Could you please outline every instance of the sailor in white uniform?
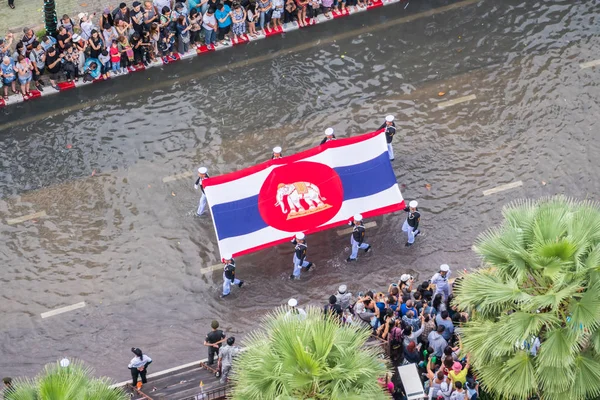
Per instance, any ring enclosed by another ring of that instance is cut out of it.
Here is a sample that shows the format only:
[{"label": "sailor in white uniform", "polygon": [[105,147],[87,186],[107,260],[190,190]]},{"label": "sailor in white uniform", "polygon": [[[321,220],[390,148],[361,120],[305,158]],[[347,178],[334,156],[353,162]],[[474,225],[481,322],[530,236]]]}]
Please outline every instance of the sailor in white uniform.
[{"label": "sailor in white uniform", "polygon": [[293,259],[294,269],[290,279],[299,279],[301,272],[301,268],[305,268],[308,272],[312,266],[313,268],[313,263],[306,260],[307,246],[305,239],[305,234],[301,232],[296,234],[292,242],[295,246],[295,249]]},{"label": "sailor in white uniform", "polygon": [[234,284],[241,288],[245,281],[235,278],[235,262],[231,255],[227,255],[223,257],[223,261],[225,265],[223,275],[223,292],[222,297],[225,297],[229,295],[231,290],[231,284]]},{"label": "sailor in white uniform", "polygon": [[199,167],[198,170],[198,177],[195,183],[194,187],[197,191],[200,187],[202,193],[197,211],[197,215],[199,216],[203,214],[205,210],[207,202],[206,196],[202,184],[202,180],[203,180],[209,177],[206,167]]},{"label": "sailor in white uniform", "polygon": [[396,133],[396,129],[394,121],[394,115],[386,115],[385,122],[381,125],[379,129],[385,129],[386,141],[387,143],[388,153],[390,161],[394,161],[394,152],[392,146],[392,142],[393,138]]},{"label": "sailor in white uniform", "polygon": [[349,224],[353,227],[353,231],[351,235],[351,245],[352,251],[350,256],[345,260],[348,262],[356,261],[358,253],[359,248],[364,250],[366,254],[371,250],[371,246],[364,242],[366,230],[362,221],[362,214],[356,214],[353,219]]},{"label": "sailor in white uniform", "polygon": [[431,279],[430,283],[436,285],[434,296],[439,293],[443,295],[444,301],[448,299],[451,291],[451,286],[449,282],[449,278],[451,273],[449,266],[446,264],[442,264],[440,267],[440,271],[434,275]]},{"label": "sailor in white uniform", "polygon": [[408,239],[405,245],[407,247],[411,246],[414,242],[416,236],[420,234],[418,227],[420,220],[420,214],[417,207],[418,203],[415,199],[408,204],[410,205],[403,210],[407,212],[407,218],[403,224],[402,230],[407,233]]},{"label": "sailor in white uniform", "polygon": [[283,157],[282,152],[282,148],[278,146],[276,147],[274,147],[273,150],[272,159],[279,159]]},{"label": "sailor in white uniform", "polygon": [[325,138],[321,141],[321,145],[329,141],[335,140],[336,138],[333,128],[327,128],[325,131]]}]

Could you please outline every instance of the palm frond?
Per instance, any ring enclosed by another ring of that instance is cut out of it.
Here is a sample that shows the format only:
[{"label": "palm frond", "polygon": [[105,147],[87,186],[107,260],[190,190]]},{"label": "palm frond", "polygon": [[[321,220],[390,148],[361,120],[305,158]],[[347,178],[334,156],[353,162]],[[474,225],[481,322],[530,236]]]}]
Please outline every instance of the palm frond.
[{"label": "palm frond", "polygon": [[571,386],[571,394],[570,399],[592,399],[600,397],[600,358],[589,353],[580,353],[575,359],[574,376],[573,383]]}]

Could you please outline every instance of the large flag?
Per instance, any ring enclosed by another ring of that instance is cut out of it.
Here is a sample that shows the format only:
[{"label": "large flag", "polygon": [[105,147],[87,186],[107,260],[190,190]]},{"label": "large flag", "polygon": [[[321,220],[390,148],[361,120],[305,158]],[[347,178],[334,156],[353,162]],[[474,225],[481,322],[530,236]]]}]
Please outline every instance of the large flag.
[{"label": "large flag", "polygon": [[205,179],[202,183],[210,206],[221,255],[230,254],[237,256],[289,241],[296,232],[311,233],[348,223],[355,214],[361,213],[364,218],[400,210],[405,207],[387,151],[385,134],[382,130],[354,137],[334,140],[300,153],[269,161],[243,170]]}]

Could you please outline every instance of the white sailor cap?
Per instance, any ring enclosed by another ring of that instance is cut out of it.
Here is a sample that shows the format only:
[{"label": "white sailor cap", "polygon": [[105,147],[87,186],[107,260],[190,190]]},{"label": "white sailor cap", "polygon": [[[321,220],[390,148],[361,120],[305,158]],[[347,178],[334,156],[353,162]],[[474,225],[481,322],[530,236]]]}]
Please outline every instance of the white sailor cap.
[{"label": "white sailor cap", "polygon": [[394,120],[394,116],[392,115],[387,115],[385,119],[388,122],[393,122]]},{"label": "white sailor cap", "polygon": [[343,284],[339,286],[338,291],[340,294],[344,294],[347,290],[347,286]]},{"label": "white sailor cap", "polygon": [[411,276],[408,274],[403,274],[402,276],[401,274],[400,281],[405,282],[409,281]]},{"label": "white sailor cap", "polygon": [[280,153],[282,152],[282,148],[278,146],[273,148],[273,153]]},{"label": "white sailor cap", "polygon": [[325,130],[325,135],[328,136],[332,136],[334,133],[334,129],[330,127]]},{"label": "white sailor cap", "polygon": [[290,298],[288,302],[288,306],[292,307],[296,307],[298,303],[296,299],[292,298]]},{"label": "white sailor cap", "polygon": [[305,234],[301,232],[300,232],[295,235],[295,237],[296,239],[301,240],[305,239]]},{"label": "white sailor cap", "polygon": [[409,207],[412,208],[416,208],[418,206],[418,202],[416,200],[412,200],[411,202],[410,200]]},{"label": "white sailor cap", "polygon": [[81,40],[81,37],[77,34],[73,34],[72,39],[73,42],[77,42]]},{"label": "white sailor cap", "polygon": [[442,264],[440,267],[440,271],[444,272],[448,272],[450,269],[449,265],[445,264]]},{"label": "white sailor cap", "polygon": [[355,222],[356,221],[362,221],[363,218],[361,214],[355,214],[353,218]]},{"label": "white sailor cap", "polygon": [[206,174],[208,170],[207,169],[206,167],[200,167],[199,169],[198,167],[198,172],[201,174]]},{"label": "white sailor cap", "polygon": [[223,256],[223,260],[232,260],[232,258],[233,258],[231,254],[227,254]]}]

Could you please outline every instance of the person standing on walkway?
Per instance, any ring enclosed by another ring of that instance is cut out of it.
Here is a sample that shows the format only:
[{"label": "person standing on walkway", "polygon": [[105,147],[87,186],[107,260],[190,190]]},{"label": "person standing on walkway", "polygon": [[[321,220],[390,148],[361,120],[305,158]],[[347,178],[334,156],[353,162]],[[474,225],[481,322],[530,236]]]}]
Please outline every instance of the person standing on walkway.
[{"label": "person standing on walkway", "polygon": [[226,342],[226,344],[220,349],[219,354],[219,362],[221,366],[221,370],[220,383],[224,384],[228,381],[229,373],[230,375],[233,359],[240,353],[241,349],[237,346],[234,346],[235,341],[235,337],[229,337]]},{"label": "person standing on walkway", "polygon": [[296,234],[292,242],[295,246],[295,250],[293,258],[294,269],[292,275],[290,276],[290,280],[299,279],[301,272],[301,268],[306,268],[306,271],[309,271],[312,266],[313,268],[313,263],[306,260],[307,246],[304,233],[301,232]]},{"label": "person standing on walkway", "polygon": [[279,159],[283,157],[282,152],[282,148],[278,146],[273,148],[272,158],[270,159]]},{"label": "person standing on walkway", "polygon": [[225,265],[223,275],[223,290],[222,297],[225,297],[229,295],[231,290],[231,284],[234,284],[241,288],[245,281],[235,278],[235,261],[231,255],[227,255],[223,257],[223,261]]},{"label": "person standing on walkway", "polygon": [[8,5],[11,9],[15,9],[14,0],[8,0]]},{"label": "person standing on walkway", "polygon": [[396,134],[396,129],[394,121],[394,115],[386,115],[385,122],[381,125],[379,129],[385,129],[386,140],[387,142],[388,153],[390,161],[394,161],[394,153],[392,145],[393,136]]},{"label": "person standing on walkway", "polygon": [[418,227],[420,220],[420,214],[417,207],[419,203],[415,200],[411,200],[409,204],[410,205],[403,210],[408,213],[407,218],[402,226],[402,230],[407,233],[408,238],[405,246],[408,247],[413,245],[415,239],[420,233]]},{"label": "person standing on walkway", "polygon": [[358,253],[359,248],[364,250],[366,254],[371,250],[371,246],[364,242],[366,230],[363,223],[361,214],[357,214],[353,217],[353,221],[349,221],[349,225],[353,226],[353,231],[351,235],[351,249],[352,247],[351,255],[345,260],[348,262],[356,261]]},{"label": "person standing on walkway", "polygon": [[[152,359],[150,357],[143,353],[141,349],[137,348],[132,348],[131,351],[136,355],[130,362],[128,367],[131,371],[133,387],[137,387],[137,389],[141,389],[143,384],[147,383],[147,379],[146,377],[147,371],[147,367],[152,363]],[[141,378],[141,382],[138,382],[138,376],[142,377]]]},{"label": "person standing on walkway", "polygon": [[209,178],[206,167],[199,167],[198,170],[198,177],[195,183],[194,187],[197,191],[200,187],[202,193],[197,211],[197,216],[201,216],[203,214],[206,207],[207,201],[203,186],[202,185],[202,180]]},{"label": "person standing on walkway", "polygon": [[434,296],[439,293],[444,297],[444,301],[448,299],[449,295],[450,295],[451,289],[449,281],[449,277],[451,273],[449,266],[446,264],[442,264],[439,271],[432,278],[430,283],[435,285],[435,289]]},{"label": "person standing on walkway", "polygon": [[325,143],[336,139],[336,135],[335,137],[333,128],[327,128],[325,131],[325,137],[320,143],[321,145]]},{"label": "person standing on walkway", "polygon": [[203,344],[208,347],[208,356],[207,365],[212,366],[214,363],[214,359],[215,355],[218,355],[221,345],[225,340],[226,336],[223,331],[218,329],[219,325],[218,321],[213,320],[211,324],[212,331],[207,334]]}]

